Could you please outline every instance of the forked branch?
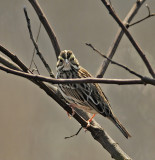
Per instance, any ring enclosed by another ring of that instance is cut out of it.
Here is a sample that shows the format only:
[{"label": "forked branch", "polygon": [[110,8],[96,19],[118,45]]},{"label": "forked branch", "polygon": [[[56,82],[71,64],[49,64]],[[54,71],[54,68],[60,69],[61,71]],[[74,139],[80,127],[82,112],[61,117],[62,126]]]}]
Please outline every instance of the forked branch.
[{"label": "forked branch", "polygon": [[90,47],[101,56],[108,60],[111,64],[114,64],[126,70],[130,73],[138,77],[139,78],[143,79],[143,76],[137,73],[131,69],[126,66],[119,63],[115,61],[114,61],[106,56],[98,50],[91,44],[90,43],[86,43],[86,45]]},{"label": "forked branch", "polygon": [[155,13],[151,13],[150,7],[146,4],[146,7],[148,11],[148,15],[145,17],[131,24],[128,24],[128,27],[130,27],[144,21],[145,20],[154,16],[155,16]]},{"label": "forked branch", "polygon": [[[128,29],[128,26],[139,10],[140,8],[146,0],[138,0],[136,3],[135,2],[129,12],[125,18],[123,22],[123,23]],[[107,55],[108,58],[112,59],[114,55],[121,40],[124,34],[124,31],[120,28],[119,28],[116,35],[114,40],[112,44],[109,48]],[[97,77],[96,75],[97,78],[102,78],[104,75],[109,65],[109,61],[108,60],[104,60],[99,69],[97,73]],[[111,3],[110,4],[111,6]]]},{"label": "forked branch", "polygon": [[132,44],[138,53],[139,55],[142,59],[149,72],[152,76],[154,78],[155,78],[155,74],[153,69],[151,65],[145,55],[142,50],[136,42],[130,33],[127,29],[125,25],[124,25],[120,19],[113,10],[112,8],[106,0],[101,0],[102,2],[105,6],[109,12],[110,14],[115,20],[122,29]]}]

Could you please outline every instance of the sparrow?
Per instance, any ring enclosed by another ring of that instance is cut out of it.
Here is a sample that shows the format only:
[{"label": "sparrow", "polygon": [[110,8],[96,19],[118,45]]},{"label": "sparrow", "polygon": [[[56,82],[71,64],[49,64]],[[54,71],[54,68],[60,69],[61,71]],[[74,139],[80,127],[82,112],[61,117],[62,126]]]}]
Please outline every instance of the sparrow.
[{"label": "sparrow", "polygon": [[[113,112],[110,104],[107,98],[103,92],[99,84],[95,83],[70,83],[68,84],[58,84],[58,88],[59,90],[62,95],[72,107],[76,107],[85,111],[93,114],[92,118],[89,119],[89,123],[94,118],[95,114],[99,114],[105,117],[106,117],[114,123],[116,127],[120,130],[123,135],[127,138],[131,137],[131,136],[116,117]],[[57,79],[68,79],[87,78],[93,78],[93,77],[87,70],[80,66],[80,64],[71,50],[64,50],[63,52],[62,50],[58,58],[56,70],[57,70]]]}]

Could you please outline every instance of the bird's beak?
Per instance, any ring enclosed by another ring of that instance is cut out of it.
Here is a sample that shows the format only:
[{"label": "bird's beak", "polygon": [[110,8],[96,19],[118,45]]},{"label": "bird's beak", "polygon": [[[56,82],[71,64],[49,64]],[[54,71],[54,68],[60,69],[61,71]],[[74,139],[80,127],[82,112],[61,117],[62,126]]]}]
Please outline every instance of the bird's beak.
[{"label": "bird's beak", "polygon": [[65,59],[64,62],[64,66],[68,67],[70,65],[68,59]]},{"label": "bird's beak", "polygon": [[64,62],[64,66],[63,70],[67,71],[71,69],[71,66],[69,61],[67,60],[69,59],[65,59]]}]

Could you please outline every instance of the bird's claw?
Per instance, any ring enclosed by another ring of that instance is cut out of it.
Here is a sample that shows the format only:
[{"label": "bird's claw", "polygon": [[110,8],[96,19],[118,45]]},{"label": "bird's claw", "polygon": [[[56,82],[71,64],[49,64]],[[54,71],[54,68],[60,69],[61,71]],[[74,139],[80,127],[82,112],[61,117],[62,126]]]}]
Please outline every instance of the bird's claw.
[{"label": "bird's claw", "polygon": [[89,127],[90,127],[90,121],[88,119],[86,129]]}]

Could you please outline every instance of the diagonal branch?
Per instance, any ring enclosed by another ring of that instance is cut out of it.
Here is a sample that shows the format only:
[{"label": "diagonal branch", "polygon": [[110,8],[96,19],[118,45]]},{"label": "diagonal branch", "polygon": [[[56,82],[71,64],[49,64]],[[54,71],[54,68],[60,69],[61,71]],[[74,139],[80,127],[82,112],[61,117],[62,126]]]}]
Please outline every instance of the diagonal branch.
[{"label": "diagonal branch", "polygon": [[141,79],[143,79],[143,76],[142,76],[131,69],[127,67],[126,66],[121,64],[117,62],[112,60],[103,54],[99,51],[91,44],[86,43],[86,45],[90,47],[96,52],[100,55],[105,58],[112,64],[114,64],[126,70],[132,74],[136,76]]},{"label": "diagonal branch", "polygon": [[[29,68],[30,70],[32,66],[32,64],[33,62],[35,66],[34,60],[35,52],[36,51],[35,47],[34,47],[31,60]],[[37,44],[38,41],[41,29],[41,25],[42,27],[41,23],[40,21],[40,23],[37,35],[36,40],[35,40]],[[38,74],[40,74],[39,72]]]},{"label": "diagonal branch", "polygon": [[19,67],[5,57],[1,55],[0,56],[0,63],[9,68],[14,70],[21,71],[22,71]]},{"label": "diagonal branch", "polygon": [[[114,55],[121,40],[124,34],[124,31],[120,28],[119,28],[115,37],[114,41],[110,47],[108,51],[107,56],[108,58],[112,59]],[[123,24],[127,26],[128,29],[128,25],[137,13],[140,8],[142,5],[146,0],[139,0],[139,1],[135,3],[125,18],[123,22]],[[101,65],[97,73],[97,76],[95,77],[101,78],[103,77],[109,65],[109,61],[107,60],[105,60]]]},{"label": "diagonal branch", "polygon": [[120,19],[113,10],[112,8],[106,0],[101,0],[102,2],[108,10],[111,16],[112,16],[122,29],[132,44],[138,53],[140,57],[141,57],[149,72],[152,76],[154,78],[155,78],[155,74],[152,68],[152,67],[146,57],[142,50],[135,41],[130,33],[127,29],[125,25],[124,25]]},{"label": "diagonal branch", "polygon": [[0,46],[0,51],[8,57],[15,63],[25,72],[29,72],[30,71],[18,57],[9,51],[1,45]]},{"label": "diagonal branch", "polygon": [[61,50],[54,32],[49,23],[43,12],[40,7],[38,2],[36,1],[38,0],[29,0],[29,1],[33,7],[37,14],[47,33],[51,41],[56,54],[56,57],[58,57],[60,53]]}]

